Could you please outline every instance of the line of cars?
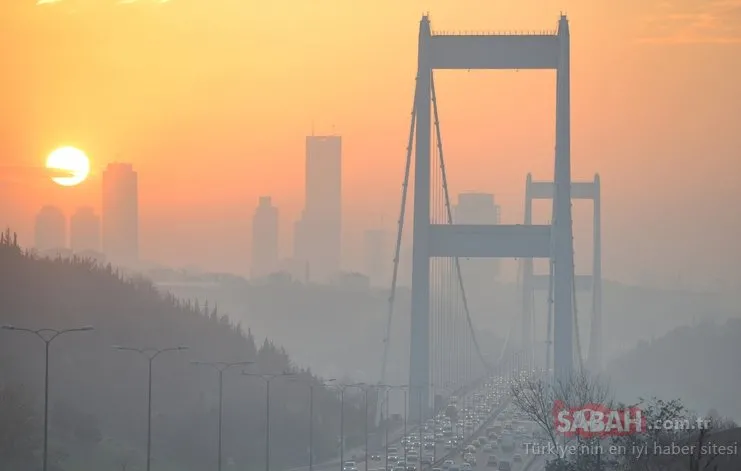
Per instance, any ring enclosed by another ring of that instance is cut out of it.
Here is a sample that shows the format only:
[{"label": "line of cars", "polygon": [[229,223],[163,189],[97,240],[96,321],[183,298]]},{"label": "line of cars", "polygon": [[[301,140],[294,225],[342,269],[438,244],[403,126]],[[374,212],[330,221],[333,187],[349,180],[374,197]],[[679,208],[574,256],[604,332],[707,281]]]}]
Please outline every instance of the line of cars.
[{"label": "line of cars", "polygon": [[[460,450],[461,463],[457,464],[452,460],[446,461],[441,471],[468,471],[478,465],[483,465],[485,469],[504,471],[514,471],[523,466],[525,461],[523,456],[526,443],[534,443],[544,439],[538,426],[516,409],[513,405],[509,404],[489,425],[464,448]],[[511,382],[500,378],[494,390],[501,391],[508,391]],[[529,374],[523,371],[522,375]]]},{"label": "line of cars", "polygon": [[[505,393],[504,384],[500,381],[489,381],[478,392],[461,399],[454,397],[450,398],[448,407],[444,409],[433,418],[428,420],[417,433],[409,434],[402,438],[400,447],[388,447],[388,470],[382,468],[368,471],[417,471],[422,468],[431,471],[442,471],[449,468],[456,471],[455,461],[446,461],[442,468],[432,468],[436,461],[460,448],[465,439],[477,430],[491,415],[503,399]],[[463,463],[457,467],[457,471],[472,471],[476,465],[476,455],[468,453],[463,455]],[[344,471],[355,471],[350,468]]]}]

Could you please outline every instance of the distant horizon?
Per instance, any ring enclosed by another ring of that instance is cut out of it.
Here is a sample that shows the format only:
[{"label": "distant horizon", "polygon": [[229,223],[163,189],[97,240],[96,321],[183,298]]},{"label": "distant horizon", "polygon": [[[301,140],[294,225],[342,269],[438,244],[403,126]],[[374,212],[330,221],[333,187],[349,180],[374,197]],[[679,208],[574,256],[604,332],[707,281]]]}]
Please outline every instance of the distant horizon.
[{"label": "distant horizon", "polygon": [[[0,223],[15,228],[24,244],[31,238],[33,216],[40,206],[52,202],[67,212],[81,204],[94,206],[100,215],[99,173],[108,161],[130,161],[140,174],[140,255],[173,265],[194,264],[215,270],[246,273],[250,265],[250,217],[260,195],[270,195],[280,209],[281,253],[287,254],[292,246],[290,229],[303,207],[304,139],[312,134],[343,136],[343,258],[350,269],[361,265],[362,231],[371,226],[394,232],[398,210],[416,62],[418,29],[421,12],[430,11],[434,31],[518,31],[554,29],[561,12],[567,11],[571,27],[572,71],[572,174],[575,182],[601,174],[603,191],[603,269],[605,276],[628,283],[697,286],[729,285],[735,290],[741,277],[741,253],[735,248],[741,236],[741,212],[728,210],[728,202],[741,200],[738,154],[741,138],[734,125],[741,121],[739,76],[732,59],[741,53],[741,28],[726,3],[713,1],[671,6],[655,0],[616,10],[581,0],[534,5],[483,5],[469,0],[457,6],[439,0],[352,6],[335,2],[298,6],[286,12],[266,4],[247,7],[236,3],[214,8],[206,2],[173,2],[162,8],[142,2],[135,8],[102,5],[69,13],[64,1],[55,8],[0,5],[0,38],[7,44],[23,44],[0,58],[8,80],[0,92],[8,106],[0,152],[12,167],[36,167],[58,145],[73,145],[84,150],[92,159],[93,176],[75,188],[61,188],[43,179],[14,180],[0,185]],[[552,177],[555,97],[552,72],[439,72],[435,73],[451,194],[475,190],[494,194],[502,207],[504,224],[522,221],[524,178],[529,171],[538,180]],[[590,205],[574,205],[576,267],[589,267]],[[538,204],[536,220],[548,220],[550,211]],[[60,66],[59,58],[78,64],[72,70]],[[702,18],[714,18],[713,28],[703,27]],[[43,70],[55,70],[55,79],[49,79]]]}]

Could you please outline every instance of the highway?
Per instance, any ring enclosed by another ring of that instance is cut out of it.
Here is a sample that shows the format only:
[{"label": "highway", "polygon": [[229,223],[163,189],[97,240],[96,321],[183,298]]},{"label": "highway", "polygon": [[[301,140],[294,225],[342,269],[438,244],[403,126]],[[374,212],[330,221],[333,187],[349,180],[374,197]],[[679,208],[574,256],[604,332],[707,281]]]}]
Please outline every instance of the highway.
[{"label": "highway", "polygon": [[[345,449],[344,456],[346,461],[355,460],[358,471],[365,471],[365,449],[361,446],[350,449]],[[334,459],[320,463],[315,463],[313,467],[313,471],[342,471],[339,456]],[[378,469],[384,470],[384,460],[385,448],[378,450],[371,449],[369,454],[372,456],[376,455],[381,457],[380,461],[374,461],[369,459],[369,470]],[[395,447],[402,449],[400,445],[400,441],[404,435],[404,429],[399,429],[389,434],[389,447]],[[462,403],[467,403],[471,402],[474,395],[479,393],[483,388],[472,389],[458,398]],[[406,436],[418,436],[417,428],[418,424],[410,420],[407,424]],[[445,452],[444,446],[441,444],[436,447],[435,453],[439,456],[443,456]],[[290,471],[309,471],[308,465],[287,470]],[[393,468],[392,463],[389,463],[389,469]]]},{"label": "highway", "polygon": [[[532,433],[537,430],[537,426],[515,412],[508,397],[509,384],[500,378],[493,385],[485,386],[472,392],[464,399],[459,399],[459,404],[472,410],[470,417],[459,422],[463,429],[463,439],[454,447],[439,435],[433,450],[431,443],[422,447],[422,454],[418,453],[420,445],[418,431],[407,433],[415,443],[407,452],[407,471],[417,470],[421,467],[419,461],[408,456],[414,452],[419,456],[433,458],[435,465],[422,464],[422,471],[500,471],[533,471],[538,468],[534,457],[526,455],[524,443],[533,443]],[[512,442],[514,448],[503,450],[495,440],[490,446],[479,444],[473,453],[475,461],[470,468],[465,468],[462,447],[468,446],[470,442],[486,435],[486,428],[493,426],[503,426],[511,422],[512,430],[503,430],[499,442]],[[377,456],[379,460],[369,461],[368,470],[366,470],[363,456],[356,456],[355,468],[358,471],[401,471],[405,469],[399,462],[395,463],[391,459],[388,465],[388,470],[385,469],[385,450],[371,450],[370,454]],[[476,395],[490,398],[487,407],[490,412],[476,415],[474,411],[476,405],[484,406],[483,400],[477,403],[473,400]],[[405,460],[404,449],[395,443],[398,453],[388,453],[394,455],[401,461]],[[431,428],[427,428],[422,437],[433,433]],[[496,461],[488,462],[491,455],[497,457]],[[352,467],[347,465],[344,471],[351,471]],[[340,471],[339,463],[335,463],[337,471]],[[455,426],[454,433],[460,428]]]}]

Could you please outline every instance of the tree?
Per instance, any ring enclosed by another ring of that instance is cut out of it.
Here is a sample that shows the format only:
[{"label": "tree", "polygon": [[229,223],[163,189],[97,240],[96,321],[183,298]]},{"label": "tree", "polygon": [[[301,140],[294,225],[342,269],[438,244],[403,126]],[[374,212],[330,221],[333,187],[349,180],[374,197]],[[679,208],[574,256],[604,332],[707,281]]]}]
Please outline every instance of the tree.
[{"label": "tree", "polygon": [[[591,450],[598,449],[601,442],[598,437],[585,438],[578,436],[572,437],[561,434],[557,429],[556,419],[557,409],[577,410],[596,404],[610,409],[613,403],[609,387],[604,383],[583,369],[565,378],[557,378],[542,376],[525,377],[515,380],[511,388],[511,394],[514,406],[542,429],[555,449],[560,445],[569,445],[575,440],[579,447]],[[548,469],[561,471],[582,469],[592,471],[603,469],[604,465],[601,453],[577,453],[571,456],[556,455],[555,460],[548,464]]]}]

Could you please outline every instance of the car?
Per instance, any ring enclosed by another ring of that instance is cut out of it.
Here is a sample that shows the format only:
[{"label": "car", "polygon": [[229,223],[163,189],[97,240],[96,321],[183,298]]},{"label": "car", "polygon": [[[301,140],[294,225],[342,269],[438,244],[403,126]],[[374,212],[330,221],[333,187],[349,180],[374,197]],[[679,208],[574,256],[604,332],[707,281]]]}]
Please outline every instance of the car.
[{"label": "car", "polygon": [[498,467],[499,471],[510,471],[512,470],[512,466],[510,462],[505,460],[501,460],[503,461],[500,461]]},{"label": "car", "polygon": [[483,451],[489,453],[493,452],[494,450],[492,443],[488,443],[483,447]]},{"label": "car", "polygon": [[497,467],[498,463],[497,457],[493,454],[488,456],[486,464],[487,467]]},{"label": "car", "polygon": [[355,461],[346,461],[343,466],[343,471],[358,471],[357,465],[356,465]]},{"label": "car", "polygon": [[379,461],[381,460],[381,456],[377,454],[372,454],[370,457],[371,460],[374,461]]},{"label": "car", "polygon": [[463,463],[461,466],[461,471],[472,471],[473,469],[472,465],[469,463]]},{"label": "car", "polygon": [[449,468],[453,467],[455,463],[454,462],[453,460],[445,460],[442,467],[444,471],[445,470],[449,470]]}]

